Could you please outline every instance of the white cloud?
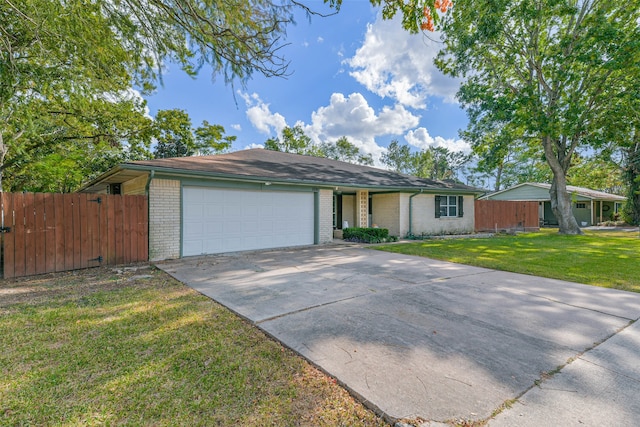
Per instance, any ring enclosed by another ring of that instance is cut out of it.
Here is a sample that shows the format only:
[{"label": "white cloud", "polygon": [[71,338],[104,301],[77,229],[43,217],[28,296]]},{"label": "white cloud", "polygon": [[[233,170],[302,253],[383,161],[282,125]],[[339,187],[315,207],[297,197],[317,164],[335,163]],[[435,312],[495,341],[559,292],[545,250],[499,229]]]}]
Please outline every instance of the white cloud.
[{"label": "white cloud", "polygon": [[264,149],[264,144],[260,144],[252,143],[248,145],[244,147],[243,146],[243,150],[250,149],[259,148]]},{"label": "white cloud", "polygon": [[287,126],[285,118],[280,113],[271,113],[269,104],[264,103],[256,93],[250,95],[245,93],[240,93],[240,96],[244,99],[247,106],[247,117],[253,126],[259,131],[264,134],[270,135],[275,131],[278,135]]},{"label": "white cloud", "polygon": [[[448,102],[455,102],[455,94],[459,87],[459,81],[443,75],[434,65],[433,61],[441,44],[430,39],[421,34],[413,35],[402,29],[399,18],[387,21],[379,16],[375,23],[368,25],[363,44],[356,52],[353,57],[344,61],[354,70],[350,74],[370,91],[384,98],[388,97],[406,106],[414,108],[426,108],[426,96],[436,96],[444,98]],[[434,40],[438,38],[438,34],[431,34]]]},{"label": "white cloud", "polygon": [[319,43],[323,43],[324,42],[324,38],[320,36],[317,38],[317,42]]},{"label": "white cloud", "polygon": [[420,127],[414,130],[410,130],[405,136],[405,140],[411,145],[422,150],[432,147],[444,147],[455,152],[463,152],[468,155],[471,151],[471,148],[469,144],[463,140],[459,139],[446,139],[439,136],[431,137],[427,129],[423,127]]},{"label": "white cloud", "polygon": [[312,113],[311,124],[307,125],[302,124],[306,134],[316,143],[325,142],[333,142],[341,137],[345,136],[365,153],[371,154],[378,165],[379,159],[385,148],[380,146],[376,143],[376,137],[388,135],[400,135],[419,124],[419,117],[406,110],[401,104],[393,107],[384,106],[381,111],[377,112],[370,106],[362,94],[354,93],[346,97],[340,93],[335,93],[331,96],[329,105],[319,108]]},{"label": "white cloud", "polygon": [[[462,140],[446,139],[439,137],[431,137],[424,127],[415,128],[419,125],[420,117],[407,110],[403,105],[385,106],[377,111],[369,105],[364,96],[359,93],[353,93],[347,96],[341,93],[333,93],[328,105],[320,107],[311,114],[311,124],[299,121],[292,126],[299,125],[315,144],[326,142],[334,142],[344,136],[366,154],[371,154],[377,167],[383,166],[379,159],[387,149],[376,142],[377,137],[403,135],[405,140],[411,145],[419,149],[425,149],[431,146],[442,146],[454,151],[470,152],[469,144]],[[271,112],[269,105],[263,102],[258,95],[254,94],[241,94],[247,105],[247,116],[254,127],[264,133],[281,135],[282,130],[288,125],[282,114]],[[263,148],[263,144],[251,144],[244,148]]]},{"label": "white cloud", "polygon": [[242,126],[239,124],[233,124],[232,123],[231,128],[237,131],[241,131],[242,130]]},{"label": "white cloud", "polygon": [[120,92],[116,93],[112,93],[106,92],[102,94],[104,99],[109,102],[116,103],[122,101],[130,101],[136,104],[136,105],[146,118],[153,119],[153,118],[150,114],[150,110],[146,102],[141,93],[137,90],[133,88],[129,88]]}]

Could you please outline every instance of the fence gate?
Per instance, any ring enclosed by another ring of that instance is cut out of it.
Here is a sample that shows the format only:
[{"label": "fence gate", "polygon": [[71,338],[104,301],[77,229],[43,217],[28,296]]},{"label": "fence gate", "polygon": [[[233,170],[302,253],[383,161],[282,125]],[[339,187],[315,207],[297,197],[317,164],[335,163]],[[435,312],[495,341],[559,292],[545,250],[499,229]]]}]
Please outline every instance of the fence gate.
[{"label": "fence gate", "polygon": [[121,264],[148,260],[148,213],[146,196],[130,196],[80,193],[65,194],[43,193],[0,193],[1,199],[2,272],[4,278],[9,278],[64,271],[104,265]]}]

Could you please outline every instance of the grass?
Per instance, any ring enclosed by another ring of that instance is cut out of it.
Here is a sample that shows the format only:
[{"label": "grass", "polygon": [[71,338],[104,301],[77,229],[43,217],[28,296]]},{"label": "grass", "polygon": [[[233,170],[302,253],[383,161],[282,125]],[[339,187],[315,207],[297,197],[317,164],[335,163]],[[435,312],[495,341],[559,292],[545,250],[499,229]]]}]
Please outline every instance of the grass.
[{"label": "grass", "polygon": [[119,274],[110,269],[102,268],[77,272],[0,282],[0,426],[41,425],[53,426],[92,425],[215,426],[240,425],[244,426],[382,426],[386,424],[356,401],[332,379],[221,306],[152,268]]},{"label": "grass", "polygon": [[476,266],[564,280],[598,286],[636,292],[640,292],[640,239],[637,232],[611,232],[589,231],[584,235],[578,236],[559,235],[556,230],[545,229],[540,232],[520,234],[514,236],[506,235],[489,238],[443,239],[426,240],[418,242],[379,246],[376,249],[443,260]]}]

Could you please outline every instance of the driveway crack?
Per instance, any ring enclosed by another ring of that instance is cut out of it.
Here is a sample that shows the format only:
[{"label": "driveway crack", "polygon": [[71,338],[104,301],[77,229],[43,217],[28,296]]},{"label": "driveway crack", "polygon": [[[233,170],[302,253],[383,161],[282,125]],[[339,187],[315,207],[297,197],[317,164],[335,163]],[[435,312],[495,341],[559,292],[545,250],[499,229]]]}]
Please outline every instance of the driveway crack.
[{"label": "driveway crack", "polygon": [[361,294],[336,300],[310,306],[297,310],[285,313],[279,314],[274,316],[259,320],[254,322],[255,325],[257,325],[274,320],[291,315],[311,310],[317,308],[323,307],[337,303],[354,299],[369,295],[370,294]]}]

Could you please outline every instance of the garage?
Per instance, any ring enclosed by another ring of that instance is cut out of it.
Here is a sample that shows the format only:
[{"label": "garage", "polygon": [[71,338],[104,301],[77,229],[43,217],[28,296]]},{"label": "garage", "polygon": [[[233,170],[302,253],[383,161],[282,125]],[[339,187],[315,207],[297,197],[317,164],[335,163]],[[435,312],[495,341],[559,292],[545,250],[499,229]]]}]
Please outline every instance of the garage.
[{"label": "garage", "polygon": [[184,186],[182,190],[183,214],[182,247],[182,255],[187,256],[273,248],[314,244],[314,194],[310,192],[253,190]]}]

